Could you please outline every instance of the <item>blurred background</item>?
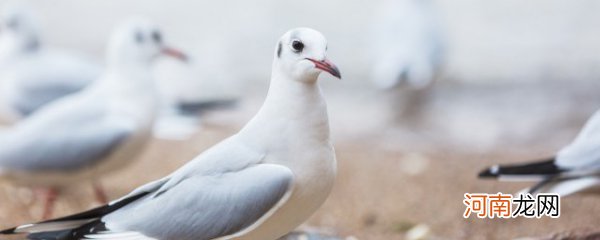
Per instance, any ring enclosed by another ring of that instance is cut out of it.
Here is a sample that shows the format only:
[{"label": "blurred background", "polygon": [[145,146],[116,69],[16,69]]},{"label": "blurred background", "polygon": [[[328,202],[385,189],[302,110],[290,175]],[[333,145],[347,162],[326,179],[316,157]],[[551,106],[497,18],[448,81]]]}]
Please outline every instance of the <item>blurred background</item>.
[{"label": "blurred background", "polygon": [[[111,198],[117,198],[143,183],[166,175],[205,149],[237,131],[257,111],[266,94],[275,45],[280,36],[290,28],[302,26],[316,28],[327,37],[329,44],[328,56],[341,69],[343,80],[323,75],[320,81],[329,108],[331,127],[339,165],[339,177],[331,197],[307,224],[361,239],[499,239],[526,237],[560,237],[574,233],[599,230],[600,204],[592,195],[576,195],[563,199],[561,217],[557,219],[464,219],[463,193],[468,192],[513,193],[529,185],[518,183],[501,183],[476,179],[479,170],[495,163],[513,163],[551,156],[573,139],[585,121],[600,105],[600,2],[592,0],[569,1],[561,0],[502,0],[484,1],[466,0],[444,1],[439,0],[307,1],[260,0],[256,1],[55,0],[51,1],[25,1],[39,20],[44,42],[53,47],[69,49],[88,55],[99,63],[104,62],[106,42],[114,26],[133,15],[148,17],[162,27],[166,41],[192,55],[193,65],[185,65],[169,60],[161,61],[155,69],[160,89],[173,98],[190,99],[239,98],[237,108],[203,115],[199,130],[186,141],[154,140],[135,165],[103,180]],[[373,75],[385,54],[394,52],[425,56],[430,52],[394,50],[405,45],[407,49],[434,49],[436,66],[430,82],[418,88],[399,86],[378,87]],[[39,209],[26,200],[31,194],[24,189],[0,191],[0,228],[34,219]],[[58,202],[57,215],[63,215],[91,207],[89,194],[74,188],[66,200]],[[411,45],[434,37],[433,48]],[[414,38],[423,33],[424,39]]]}]

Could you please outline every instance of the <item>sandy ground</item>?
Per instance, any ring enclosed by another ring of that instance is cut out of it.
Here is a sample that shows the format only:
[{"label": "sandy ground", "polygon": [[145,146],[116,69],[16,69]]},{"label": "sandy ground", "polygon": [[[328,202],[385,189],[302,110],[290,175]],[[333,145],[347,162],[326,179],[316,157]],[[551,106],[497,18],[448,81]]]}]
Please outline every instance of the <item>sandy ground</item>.
[{"label": "sandy ground", "polygon": [[[366,111],[381,112],[388,106],[381,100],[354,94],[352,98],[342,97],[336,92],[328,95],[334,139],[339,167],[337,183],[329,199],[307,224],[361,239],[405,239],[406,231],[417,225],[427,226],[430,230],[429,239],[504,239],[535,236],[545,236],[558,232],[589,229],[596,230],[600,217],[600,205],[595,195],[577,195],[562,199],[561,217],[557,219],[464,219],[462,215],[465,208],[462,202],[464,192],[513,193],[528,185],[521,183],[503,183],[479,180],[475,177],[480,169],[498,162],[506,163],[547,157],[571,140],[584,120],[593,110],[593,104],[566,105],[572,115],[550,114],[544,117],[550,126],[562,126],[563,131],[537,131],[548,133],[529,138],[515,137],[522,140],[498,141],[508,136],[495,134],[476,134],[466,135],[476,140],[470,142],[438,126],[432,121],[420,120],[416,127],[408,124],[385,124],[384,120],[352,128],[353,124],[364,120],[348,118],[349,113],[335,108],[360,101],[352,111]],[[137,186],[168,174],[202,151],[238,130],[259,105],[261,97],[248,101],[238,112],[210,115],[205,121],[205,127],[190,140],[179,142],[160,140],[153,141],[137,162],[127,169],[102,179],[112,199],[122,196]],[[484,118],[485,113],[477,105],[488,105],[496,99],[515,95],[514,90],[498,90],[486,92],[489,87],[462,88],[458,90],[449,85],[434,93],[426,104],[424,115],[430,120],[443,115],[437,108],[463,101],[469,113]],[[41,202],[33,200],[31,190],[5,185],[0,191],[0,228],[37,220],[41,214]],[[57,205],[56,216],[68,214],[95,206],[91,190],[86,183],[65,190]],[[502,132],[515,126],[505,123],[506,128],[488,130],[479,120],[473,120],[468,124],[480,127],[464,128],[463,132]],[[564,99],[550,89],[545,89],[539,101],[556,106]],[[563,96],[571,98],[575,92],[580,98],[590,97],[587,102],[599,102],[587,86]],[[526,110],[535,113],[535,96],[530,94],[528,98],[513,100],[529,105]],[[488,108],[487,113],[513,111],[519,107],[509,104],[505,108],[497,103],[492,111]],[[521,117],[525,121],[538,122],[537,118]],[[372,117],[386,119],[382,116],[370,115],[361,118]],[[438,105],[439,99],[445,99],[446,104]],[[512,120],[499,118],[500,123]],[[467,101],[470,97],[479,101]]]}]

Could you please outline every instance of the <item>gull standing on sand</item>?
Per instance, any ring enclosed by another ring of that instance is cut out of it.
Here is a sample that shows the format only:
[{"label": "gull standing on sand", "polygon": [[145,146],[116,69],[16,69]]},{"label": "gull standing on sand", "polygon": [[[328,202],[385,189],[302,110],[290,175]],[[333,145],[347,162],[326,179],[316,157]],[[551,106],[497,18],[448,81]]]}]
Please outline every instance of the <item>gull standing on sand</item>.
[{"label": "gull standing on sand", "polygon": [[544,192],[553,193],[557,193],[563,196],[569,195],[578,192],[596,190],[600,189],[600,109],[588,121],[582,130],[572,143],[559,151],[556,156],[546,160],[514,165],[497,165],[483,171],[478,176],[482,178],[494,178],[500,180],[523,180],[538,181],[538,183],[531,188],[523,190],[523,192],[536,193]]},{"label": "gull standing on sand", "polygon": [[309,28],[297,28],[285,33],[276,46],[268,95],[262,107],[250,122],[238,133],[207,150],[181,168],[165,178],[147,184],[135,190],[128,195],[105,206],[75,215],[39,223],[25,225],[0,232],[0,234],[29,233],[28,238],[33,239],[165,239],[189,240],[236,239],[274,240],[289,232],[305,221],[320,207],[331,191],[336,173],[335,153],[329,137],[329,126],[326,104],[316,79],[323,70],[340,79],[340,71],[326,58],[327,42],[322,34]]},{"label": "gull standing on sand", "polygon": [[[392,126],[414,129],[422,127],[423,118],[432,94],[432,87],[442,68],[444,55],[444,40],[433,0],[383,0],[374,17],[373,29],[369,39],[372,62],[370,72],[370,79],[378,89],[384,90],[386,112],[390,114],[389,119]],[[413,131],[402,131],[401,134],[409,134]]]},{"label": "gull standing on sand", "polygon": [[45,105],[55,100],[78,91],[82,89],[96,79],[100,77],[102,68],[81,56],[67,52],[49,48],[45,46],[34,17],[24,6],[16,5],[11,5],[4,8],[0,17],[0,105],[1,113],[6,120],[14,121],[29,115]]},{"label": "gull standing on sand", "polygon": [[110,39],[107,58],[107,69],[103,76],[85,89],[77,93],[58,100],[44,107],[28,118],[0,133],[0,180],[8,180],[14,184],[46,189],[44,218],[50,217],[58,188],[84,181],[92,181],[98,201],[106,202],[103,191],[95,180],[107,172],[119,169],[130,162],[142,149],[150,138],[152,126],[155,116],[156,96],[151,73],[152,64],[159,55],[165,54],[184,59],[181,53],[166,46],[163,42],[161,33],[153,24],[137,18],[119,27]]},{"label": "gull standing on sand", "polygon": [[438,73],[443,62],[443,40],[439,23],[431,0],[384,0],[376,16],[371,42],[374,61],[371,78],[377,86],[383,89],[389,89],[395,87],[406,87],[410,89],[421,89],[430,85]]}]

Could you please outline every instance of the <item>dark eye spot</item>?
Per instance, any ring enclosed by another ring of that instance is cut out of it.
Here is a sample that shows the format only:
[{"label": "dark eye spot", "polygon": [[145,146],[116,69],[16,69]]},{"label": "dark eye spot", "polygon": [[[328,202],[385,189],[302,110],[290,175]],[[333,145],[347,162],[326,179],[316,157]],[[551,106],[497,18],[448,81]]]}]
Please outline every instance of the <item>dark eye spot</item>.
[{"label": "dark eye spot", "polygon": [[16,19],[11,19],[7,22],[7,26],[10,30],[11,29],[15,30],[19,28],[19,21]]},{"label": "dark eye spot", "polygon": [[300,52],[304,49],[304,45],[301,41],[297,40],[293,40],[292,43],[292,47],[295,52]]},{"label": "dark eye spot", "polygon": [[152,34],[152,39],[157,43],[161,43],[162,41],[162,37],[161,33],[157,31],[153,31]]},{"label": "dark eye spot", "polygon": [[280,41],[277,48],[277,56],[280,57],[281,57],[282,45]]},{"label": "dark eye spot", "polygon": [[140,44],[144,42],[144,37],[142,32],[140,31],[136,31],[135,34],[135,41]]}]

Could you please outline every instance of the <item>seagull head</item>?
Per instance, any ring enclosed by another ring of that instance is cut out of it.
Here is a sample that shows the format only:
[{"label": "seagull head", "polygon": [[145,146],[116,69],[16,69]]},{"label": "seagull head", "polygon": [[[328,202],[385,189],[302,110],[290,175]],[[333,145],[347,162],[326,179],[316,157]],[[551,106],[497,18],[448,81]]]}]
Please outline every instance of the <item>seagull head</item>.
[{"label": "seagull head", "polygon": [[187,56],[180,51],[167,45],[164,41],[163,35],[159,28],[148,20],[136,18],[132,19],[118,27],[111,37],[108,48],[108,54],[109,64],[131,65],[140,64],[150,64],[156,59],[161,56],[170,56],[182,61],[187,61]]},{"label": "seagull head", "polygon": [[337,78],[341,78],[340,70],[327,58],[327,41],[321,33],[315,30],[308,28],[297,28],[291,30],[284,34],[278,42],[276,47],[274,64],[274,71],[278,71],[282,74],[285,74],[292,79],[307,82],[315,82],[320,72],[326,72]]},{"label": "seagull head", "polygon": [[2,51],[12,51],[15,53],[32,51],[39,48],[40,43],[37,24],[34,17],[30,12],[26,6],[13,4],[4,7],[0,15],[0,46],[5,49]]}]

